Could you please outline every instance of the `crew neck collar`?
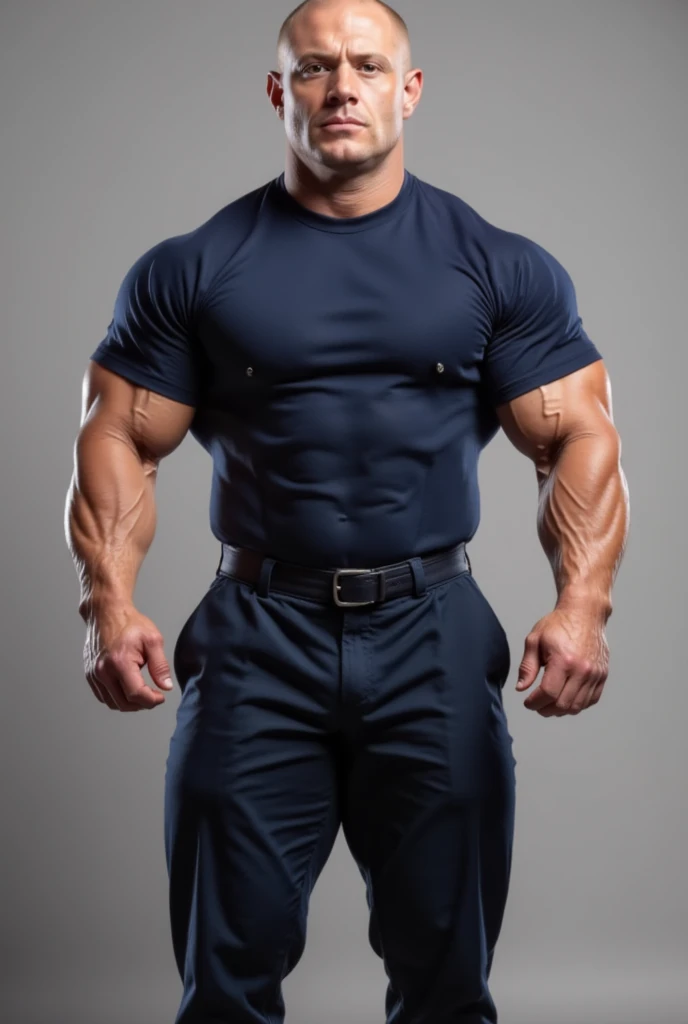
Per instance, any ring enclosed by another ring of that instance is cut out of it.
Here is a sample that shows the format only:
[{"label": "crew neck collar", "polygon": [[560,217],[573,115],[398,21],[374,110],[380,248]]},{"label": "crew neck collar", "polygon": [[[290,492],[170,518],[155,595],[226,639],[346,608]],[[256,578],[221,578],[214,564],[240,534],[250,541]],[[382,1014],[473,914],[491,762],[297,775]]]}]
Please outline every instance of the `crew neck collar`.
[{"label": "crew neck collar", "polygon": [[414,175],[404,168],[404,179],[400,190],[392,201],[369,213],[353,217],[336,217],[320,213],[306,207],[295,199],[286,188],[284,171],[273,182],[273,192],[276,200],[282,209],[306,225],[325,232],[355,232],[367,230],[380,225],[399,216],[409,201],[414,186]]}]

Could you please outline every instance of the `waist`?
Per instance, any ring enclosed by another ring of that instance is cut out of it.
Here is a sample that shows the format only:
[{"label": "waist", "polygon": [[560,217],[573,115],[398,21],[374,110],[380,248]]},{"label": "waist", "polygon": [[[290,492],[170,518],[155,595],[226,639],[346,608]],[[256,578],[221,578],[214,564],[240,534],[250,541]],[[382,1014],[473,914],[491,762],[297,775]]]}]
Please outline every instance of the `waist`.
[{"label": "waist", "polygon": [[316,568],[278,559],[254,550],[223,543],[217,574],[229,576],[254,586],[262,596],[268,596],[271,590],[303,597],[344,608],[378,605],[392,599],[412,595],[420,598],[428,588],[472,569],[464,541],[451,547],[422,556],[415,556],[389,564],[362,568],[344,567]]}]

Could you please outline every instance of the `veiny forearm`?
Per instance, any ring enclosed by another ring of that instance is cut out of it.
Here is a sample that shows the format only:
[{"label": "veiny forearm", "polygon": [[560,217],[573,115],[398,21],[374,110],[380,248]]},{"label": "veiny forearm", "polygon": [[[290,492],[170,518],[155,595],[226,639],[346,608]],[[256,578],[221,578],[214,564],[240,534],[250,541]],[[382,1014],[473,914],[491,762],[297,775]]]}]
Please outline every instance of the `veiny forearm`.
[{"label": "veiny forearm", "polygon": [[144,459],[126,434],[99,422],[97,416],[81,430],[75,444],[74,458],[75,468],[68,493],[65,514],[65,532],[81,585],[79,612],[84,620],[105,604],[132,602],[138,572],[155,534],[156,516],[154,492],[157,464]]},{"label": "veiny forearm", "polygon": [[611,427],[604,430],[575,434],[564,440],[549,466],[537,468],[540,491],[537,526],[539,538],[552,566],[558,595],[558,606],[568,603],[584,603],[596,608],[606,621],[612,610],[612,586],[622,559],[628,533],[629,519],[628,487],[620,462],[621,442],[615,430]]}]

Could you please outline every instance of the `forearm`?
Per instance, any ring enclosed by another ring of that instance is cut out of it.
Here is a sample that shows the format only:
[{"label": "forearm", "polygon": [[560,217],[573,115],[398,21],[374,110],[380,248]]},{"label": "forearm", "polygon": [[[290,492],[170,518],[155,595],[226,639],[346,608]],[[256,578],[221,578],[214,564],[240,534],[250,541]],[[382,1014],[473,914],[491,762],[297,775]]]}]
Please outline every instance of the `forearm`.
[{"label": "forearm", "polygon": [[154,491],[157,465],[144,459],[127,436],[99,423],[97,417],[81,430],[75,444],[75,469],[68,493],[65,514],[65,533],[81,585],[79,613],[85,621],[92,612],[107,604],[132,602],[138,572],[155,534],[156,516]]},{"label": "forearm", "polygon": [[611,591],[623,554],[629,527],[629,507],[627,482],[620,464],[621,443],[616,431],[612,427],[598,432],[589,431],[566,439],[545,473],[538,473],[540,490],[537,527],[540,540],[553,569],[558,597],[557,605],[581,603],[597,609],[605,621],[612,613]]}]

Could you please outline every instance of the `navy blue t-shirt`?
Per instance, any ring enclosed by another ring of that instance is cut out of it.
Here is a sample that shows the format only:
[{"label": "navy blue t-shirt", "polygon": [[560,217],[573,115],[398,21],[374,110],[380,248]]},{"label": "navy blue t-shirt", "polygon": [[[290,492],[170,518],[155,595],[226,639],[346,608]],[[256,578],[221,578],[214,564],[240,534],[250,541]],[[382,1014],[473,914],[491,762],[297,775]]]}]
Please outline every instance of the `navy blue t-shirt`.
[{"label": "navy blue t-shirt", "polygon": [[572,282],[564,268],[536,242],[490,224],[461,199],[406,172],[401,190],[391,203],[368,214],[342,219],[310,211],[285,189],[284,174],[225,206],[195,230],[160,242],[135,261],[121,284],[108,332],[91,358],[132,382],[196,408],[190,432],[213,458],[210,530],[220,540],[304,565],[366,568],[432,552],[472,538],[481,518],[477,468],[479,454],[500,427],[495,407],[603,357],[582,328]]}]

